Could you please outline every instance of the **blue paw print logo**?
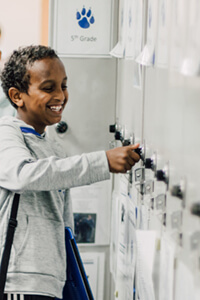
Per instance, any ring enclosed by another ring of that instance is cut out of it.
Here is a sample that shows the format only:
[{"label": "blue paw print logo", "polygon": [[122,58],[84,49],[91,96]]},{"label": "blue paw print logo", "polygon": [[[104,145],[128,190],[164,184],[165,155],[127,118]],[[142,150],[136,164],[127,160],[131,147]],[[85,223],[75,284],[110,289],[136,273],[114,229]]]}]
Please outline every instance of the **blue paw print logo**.
[{"label": "blue paw print logo", "polygon": [[77,21],[78,19],[78,23],[81,28],[85,29],[89,28],[91,24],[94,24],[95,20],[93,14],[92,16],[92,12],[90,8],[87,12],[84,6],[81,12],[77,11],[76,16]]}]

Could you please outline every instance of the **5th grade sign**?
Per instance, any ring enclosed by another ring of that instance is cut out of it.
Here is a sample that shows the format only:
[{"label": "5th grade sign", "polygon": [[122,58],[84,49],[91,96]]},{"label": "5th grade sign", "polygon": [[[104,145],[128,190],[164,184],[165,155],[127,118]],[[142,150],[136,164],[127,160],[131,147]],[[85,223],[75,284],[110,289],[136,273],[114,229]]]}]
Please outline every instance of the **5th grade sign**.
[{"label": "5th grade sign", "polygon": [[75,1],[67,0],[57,0],[54,4],[55,19],[54,30],[54,47],[61,56],[79,56],[77,57],[86,56],[108,56],[112,46],[111,43],[112,14],[112,0],[73,0]]}]

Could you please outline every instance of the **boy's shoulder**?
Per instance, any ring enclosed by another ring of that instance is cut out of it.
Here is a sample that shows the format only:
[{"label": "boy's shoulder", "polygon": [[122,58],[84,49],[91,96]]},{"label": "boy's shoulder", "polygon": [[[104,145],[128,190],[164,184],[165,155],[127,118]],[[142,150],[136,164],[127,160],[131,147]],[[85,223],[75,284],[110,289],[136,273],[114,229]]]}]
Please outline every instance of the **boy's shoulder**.
[{"label": "boy's shoulder", "polygon": [[15,117],[9,116],[2,116],[4,117],[0,117],[0,135],[1,145],[4,142],[12,141],[13,143],[20,140],[21,141],[23,141],[23,136],[20,129],[20,125],[18,121]]},{"label": "boy's shoulder", "polygon": [[21,133],[21,129],[20,128],[24,123],[20,120],[15,117],[11,116],[2,116],[4,117],[0,117],[0,124],[1,134],[3,130],[4,133],[9,132],[13,132],[13,131]]},{"label": "boy's shoulder", "polygon": [[13,116],[4,116],[0,117],[0,126],[11,126],[16,128],[20,128],[20,122],[21,124],[20,120]]},{"label": "boy's shoulder", "polygon": [[21,126],[26,123],[24,123],[24,122],[17,118],[13,116],[7,115],[9,116],[4,116],[0,117],[0,126],[3,125],[8,125],[16,127],[19,127],[20,129],[20,125]]},{"label": "boy's shoulder", "polygon": [[0,124],[15,124],[13,123],[17,121],[17,118],[9,115],[7,116],[6,114],[5,116],[1,116],[0,119]]}]

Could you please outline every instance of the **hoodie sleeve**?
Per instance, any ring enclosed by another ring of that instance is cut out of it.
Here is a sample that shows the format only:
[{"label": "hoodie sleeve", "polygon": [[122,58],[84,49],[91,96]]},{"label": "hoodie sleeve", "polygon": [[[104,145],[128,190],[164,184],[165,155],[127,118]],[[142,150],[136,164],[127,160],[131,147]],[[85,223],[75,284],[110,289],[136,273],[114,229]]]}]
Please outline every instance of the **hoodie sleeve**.
[{"label": "hoodie sleeve", "polygon": [[47,191],[61,189],[66,189],[79,186],[91,184],[100,181],[106,180],[110,178],[108,163],[105,151],[101,151],[64,158],[53,156],[41,159],[37,159],[32,156],[24,141],[24,139],[19,127],[15,127],[14,125],[2,124],[1,122],[0,127],[0,187],[19,193],[30,190],[33,191]]}]

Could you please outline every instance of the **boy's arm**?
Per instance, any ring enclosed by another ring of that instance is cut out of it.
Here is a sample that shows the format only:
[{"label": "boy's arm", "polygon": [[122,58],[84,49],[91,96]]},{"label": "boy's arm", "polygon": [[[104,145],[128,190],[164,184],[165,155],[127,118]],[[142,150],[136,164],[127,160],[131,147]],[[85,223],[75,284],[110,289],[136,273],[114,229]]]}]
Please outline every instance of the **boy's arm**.
[{"label": "boy's arm", "polygon": [[108,179],[110,176],[109,171],[114,172],[124,172],[129,169],[140,157],[132,151],[134,146],[121,147],[106,151],[102,151],[79,155],[67,158],[61,158],[53,156],[46,158],[37,160],[31,155],[29,150],[26,146],[22,135],[19,131],[19,129],[9,125],[3,126],[1,123],[0,130],[0,186],[3,188],[14,191],[19,193],[25,190],[39,191],[41,190],[46,191],[48,190],[63,189],[89,184]]},{"label": "boy's arm", "polygon": [[135,152],[133,151],[139,147],[139,144],[134,144],[136,145],[132,145],[116,148],[109,150],[106,152],[108,161],[109,167],[110,172],[117,173],[125,173],[129,170],[134,166],[136,162],[138,162],[140,158],[138,154]]}]

